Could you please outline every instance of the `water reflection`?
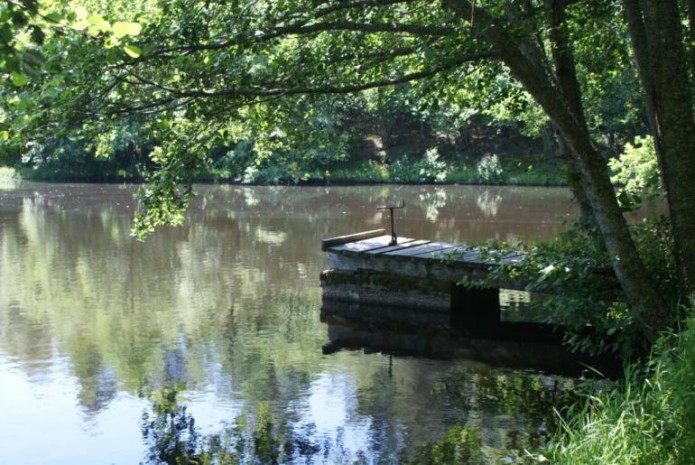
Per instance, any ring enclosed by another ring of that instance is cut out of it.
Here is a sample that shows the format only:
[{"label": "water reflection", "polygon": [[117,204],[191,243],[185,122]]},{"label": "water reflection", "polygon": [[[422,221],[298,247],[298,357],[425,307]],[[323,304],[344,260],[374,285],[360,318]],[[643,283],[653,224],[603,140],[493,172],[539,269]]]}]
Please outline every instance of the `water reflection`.
[{"label": "water reflection", "polygon": [[420,193],[419,198],[420,203],[419,204],[423,206],[425,219],[432,223],[436,222],[439,216],[439,210],[447,204],[447,198],[446,189],[437,187],[433,190]]},{"label": "water reflection", "polygon": [[477,196],[476,203],[478,207],[485,217],[496,217],[502,201],[502,196],[497,192],[492,192],[486,189]]},{"label": "water reflection", "polygon": [[[201,186],[185,227],[160,231],[141,244],[129,238],[133,208],[133,186],[106,186],[21,184],[0,194],[0,406],[6,421],[0,422],[0,436],[13,444],[33,444],[45,453],[8,446],[0,449],[0,463],[138,463],[146,449],[138,433],[138,419],[147,402],[137,394],[184,382],[187,405],[205,434],[218,432],[222,424],[240,416],[255,417],[259,403],[267,406],[274,423],[305,437],[309,434],[321,448],[356,459],[365,454],[375,461],[394,462],[397,448],[436,437],[452,422],[487,424],[490,416],[528,424],[531,413],[518,414],[520,408],[494,407],[441,393],[458,392],[479,396],[478,379],[503,375],[488,368],[484,375],[459,362],[398,358],[390,368],[388,356],[358,352],[321,353],[327,341],[327,326],[319,321],[320,295],[318,276],[325,263],[318,244],[325,237],[388,225],[376,208],[393,199],[406,201],[407,209],[396,211],[399,235],[452,241],[515,237],[530,240],[559,234],[571,212],[569,196],[565,190],[523,189],[500,190],[501,201],[493,219],[476,207],[480,190],[467,187],[399,187],[261,188]],[[522,436],[543,434],[530,428]],[[516,379],[516,372],[505,372],[503,376]]]}]

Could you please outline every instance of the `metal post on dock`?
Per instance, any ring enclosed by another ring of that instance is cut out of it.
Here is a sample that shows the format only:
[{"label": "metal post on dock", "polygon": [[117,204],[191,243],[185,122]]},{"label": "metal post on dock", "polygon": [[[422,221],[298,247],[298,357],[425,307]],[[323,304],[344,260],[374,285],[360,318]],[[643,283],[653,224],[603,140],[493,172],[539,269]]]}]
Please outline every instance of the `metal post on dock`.
[{"label": "metal post on dock", "polygon": [[389,210],[390,215],[391,235],[391,240],[389,246],[397,245],[397,236],[395,231],[394,220],[394,209],[401,209],[405,207],[404,201],[402,201],[397,205],[393,206],[395,205],[380,207],[376,209],[381,210]]}]

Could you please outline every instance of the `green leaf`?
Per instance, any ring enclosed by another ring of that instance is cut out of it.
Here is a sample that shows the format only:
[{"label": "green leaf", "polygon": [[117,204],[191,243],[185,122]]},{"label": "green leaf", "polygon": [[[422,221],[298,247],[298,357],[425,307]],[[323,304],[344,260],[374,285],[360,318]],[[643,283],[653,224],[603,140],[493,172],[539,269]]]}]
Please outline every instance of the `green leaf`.
[{"label": "green leaf", "polygon": [[127,36],[138,36],[142,30],[142,26],[136,22],[119,22],[114,23],[112,29],[114,34],[117,38],[121,38]]},{"label": "green leaf", "polygon": [[50,22],[54,23],[58,23],[63,19],[62,15],[56,12],[52,12],[54,13],[49,13],[44,16],[44,20],[45,19]]},{"label": "green leaf", "polygon": [[87,18],[87,22],[92,26],[89,29],[89,33],[95,35],[101,32],[106,32],[111,30],[111,24],[105,19],[101,16],[96,15],[91,17]]},{"label": "green leaf", "polygon": [[123,47],[123,50],[132,58],[136,58],[140,57],[141,53],[141,49],[139,47],[132,45],[127,45]]},{"label": "green leaf", "polygon": [[12,84],[18,87],[20,87],[26,85],[29,81],[29,79],[26,74],[17,72],[16,72],[14,73],[13,73],[11,78]]}]

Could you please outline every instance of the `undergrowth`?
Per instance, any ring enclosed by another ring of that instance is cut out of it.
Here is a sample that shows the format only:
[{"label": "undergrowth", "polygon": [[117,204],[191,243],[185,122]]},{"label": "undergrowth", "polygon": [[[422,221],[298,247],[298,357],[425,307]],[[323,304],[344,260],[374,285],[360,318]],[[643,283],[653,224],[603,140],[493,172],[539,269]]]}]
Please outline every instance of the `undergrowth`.
[{"label": "undergrowth", "polygon": [[653,355],[645,364],[633,365],[627,369],[623,383],[611,391],[587,397],[586,401],[563,413],[561,430],[542,452],[530,457],[531,463],[549,459],[552,463],[565,465],[644,464],[682,465],[695,463],[695,347],[695,309],[692,309],[681,333],[664,335],[655,346]]}]

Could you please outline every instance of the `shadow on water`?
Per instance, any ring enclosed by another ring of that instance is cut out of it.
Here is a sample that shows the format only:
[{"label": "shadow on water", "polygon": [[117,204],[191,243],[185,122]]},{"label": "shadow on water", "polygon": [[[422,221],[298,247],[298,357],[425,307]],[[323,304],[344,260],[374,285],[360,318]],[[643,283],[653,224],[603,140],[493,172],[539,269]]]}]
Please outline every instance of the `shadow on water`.
[{"label": "shadow on water", "polygon": [[447,312],[435,313],[412,309],[349,303],[336,301],[324,301],[321,310],[321,320],[327,324],[329,342],[323,346],[324,353],[331,354],[343,349],[382,353],[395,356],[410,356],[446,360],[464,360],[473,364],[485,364],[496,367],[535,370],[565,376],[603,376],[614,377],[620,375],[620,362],[609,357],[598,358],[571,352],[562,345],[562,331],[541,323],[517,321],[497,323],[492,331],[483,331],[473,335],[457,322],[455,316]]}]

